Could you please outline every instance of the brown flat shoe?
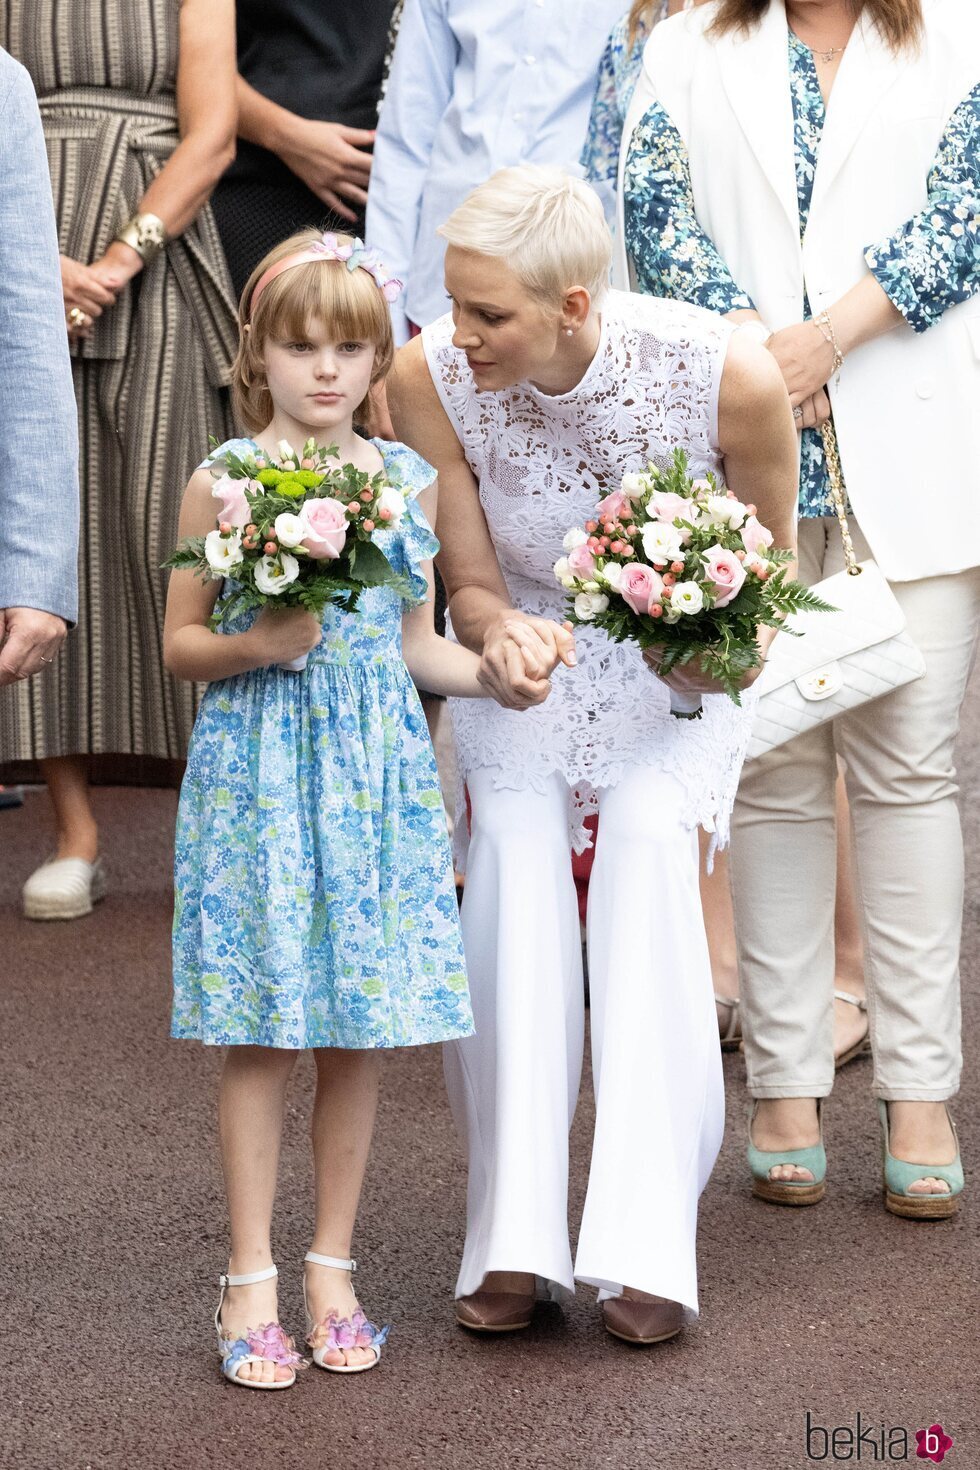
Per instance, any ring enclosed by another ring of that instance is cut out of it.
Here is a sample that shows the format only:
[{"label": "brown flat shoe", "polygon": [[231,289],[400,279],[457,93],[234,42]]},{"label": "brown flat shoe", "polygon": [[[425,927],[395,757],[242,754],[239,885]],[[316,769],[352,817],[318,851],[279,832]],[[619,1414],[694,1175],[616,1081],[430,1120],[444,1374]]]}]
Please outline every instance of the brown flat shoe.
[{"label": "brown flat shoe", "polygon": [[684,1309],[678,1302],[644,1302],[620,1296],[606,1300],[602,1304],[604,1324],[610,1334],[626,1342],[643,1345],[658,1343],[676,1336],[684,1327]]},{"label": "brown flat shoe", "polygon": [[456,1322],[461,1326],[475,1332],[500,1333],[517,1331],[528,1327],[531,1322],[536,1299],[533,1293],[519,1293],[480,1289],[471,1295],[457,1299],[455,1303]]}]

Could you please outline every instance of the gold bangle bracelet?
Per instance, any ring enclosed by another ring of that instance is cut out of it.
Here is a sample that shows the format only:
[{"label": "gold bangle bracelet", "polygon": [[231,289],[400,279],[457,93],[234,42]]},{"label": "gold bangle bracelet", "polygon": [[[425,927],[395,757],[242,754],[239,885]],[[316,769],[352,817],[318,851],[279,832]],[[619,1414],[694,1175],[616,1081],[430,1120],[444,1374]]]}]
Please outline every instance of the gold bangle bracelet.
[{"label": "gold bangle bracelet", "polygon": [[167,233],[162,220],[156,215],[149,213],[136,213],[117,233],[114,239],[128,245],[136,251],[146,263],[162,250],[167,242]]}]

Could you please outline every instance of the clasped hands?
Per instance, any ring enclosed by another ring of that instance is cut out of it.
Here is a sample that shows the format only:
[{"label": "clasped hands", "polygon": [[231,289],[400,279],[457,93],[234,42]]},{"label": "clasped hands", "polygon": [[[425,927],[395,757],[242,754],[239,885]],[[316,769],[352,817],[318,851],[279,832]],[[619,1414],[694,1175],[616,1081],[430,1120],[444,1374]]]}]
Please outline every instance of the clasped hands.
[{"label": "clasped hands", "polygon": [[107,310],[116,304],[119,293],[142,268],[143,263],[138,253],[125,243],[113,241],[101,258],[89,265],[65,255],[60,256],[63,295],[69,339],[75,342],[90,337],[96,320]]},{"label": "clasped hands", "polygon": [[551,675],[559,663],[572,667],[576,662],[575,643],[570,624],[562,625],[548,619],[521,613],[515,610],[506,610],[495,619],[485,636],[478,680],[490,696],[504,708],[521,711],[540,704],[547,698],[551,688]]},{"label": "clasped hands", "polygon": [[834,360],[834,349],[815,322],[811,320],[783,328],[773,333],[765,344],[780,368],[794,412],[794,418],[797,429],[818,427],[829,421],[831,415],[830,404],[825,386],[832,375]]}]

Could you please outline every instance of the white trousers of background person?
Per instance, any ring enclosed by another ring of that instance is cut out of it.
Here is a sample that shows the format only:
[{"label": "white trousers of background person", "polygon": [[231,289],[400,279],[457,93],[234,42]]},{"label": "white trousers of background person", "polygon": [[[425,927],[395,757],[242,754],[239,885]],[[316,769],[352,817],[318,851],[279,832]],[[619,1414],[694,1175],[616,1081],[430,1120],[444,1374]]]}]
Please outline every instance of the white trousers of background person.
[{"label": "white trousers of background person", "polygon": [[451,1106],[469,1155],[467,1235],[456,1295],[470,1295],[490,1270],[535,1273],[539,1292],[559,1298],[579,1280],[600,1288],[600,1299],[632,1286],[698,1309],[695,1246],[698,1199],[718,1155],[724,1126],[724,1093],[713,993],[699,896],[697,832],[683,827],[680,815],[689,802],[675,777],[651,767],[633,767],[600,795],[599,833],[589,892],[588,945],[596,1119],[590,1174],[574,1269],[568,1230],[568,1134],[579,1090],[584,1036],[584,1006],[579,917],[569,849],[569,787],[558,773],[542,779],[539,789],[495,789],[495,769],[477,769],[468,778],[472,825],[462,923],[477,1033],[444,1049]]},{"label": "white trousers of background person", "polygon": [[[756,1098],[827,1096],[834,1081],[832,1005],[836,860],[835,791],[838,752],[845,765],[864,946],[870,1025],[875,1061],[874,1094],[888,1100],[944,1100],[956,1094],[961,1070],[959,962],[963,893],[963,854],[953,756],[961,705],[974,657],[980,611],[980,568],[892,586],[927,665],[925,677],[793,740],[744,767],[733,820],[732,871],[749,1092]],[[800,575],[811,584],[845,565],[836,519],[819,518],[798,523]],[[872,553],[853,519],[851,529],[859,560]]]}]

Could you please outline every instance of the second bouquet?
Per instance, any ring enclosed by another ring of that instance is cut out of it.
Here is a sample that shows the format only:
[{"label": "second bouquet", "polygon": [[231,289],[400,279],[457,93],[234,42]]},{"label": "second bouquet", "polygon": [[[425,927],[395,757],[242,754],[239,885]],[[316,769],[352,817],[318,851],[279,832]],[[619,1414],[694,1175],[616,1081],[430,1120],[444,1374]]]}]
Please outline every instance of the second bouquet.
[{"label": "second bouquet", "polygon": [[[695,659],[738,705],[744,675],[763,662],[756,632],[759,626],[781,627],[786,616],[800,610],[831,611],[830,606],[787,573],[794,553],[774,546],[772,533],[757,519],[756,508],[720,487],[713,475],[691,478],[686,454],[678,449],[668,471],[652,465],[645,472],[624,474],[620,488],[598,502],[593,519],[568,531],[554,575],[569,593],[569,617],[573,623],[600,626],[614,641],[633,641],[643,650],[661,651],[661,675]],[[671,712],[679,718],[698,718],[702,699],[671,692]]]},{"label": "second bouquet", "polygon": [[[271,605],[303,607],[319,619],[331,600],[352,613],[364,588],[387,585],[413,601],[412,588],[393,568],[374,533],[397,527],[405,511],[405,498],[380,472],[372,477],[350,464],[340,465],[336,446],[322,448],[309,439],[298,453],[285,439],[278,444],[278,458],[259,452],[226,456],[215,469],[216,528],[205,536],[184,539],[164,565],[193,571],[207,579],[227,579],[231,585],[210,618],[213,630],[245,610]],[[306,656],[284,667],[302,669]]]}]

